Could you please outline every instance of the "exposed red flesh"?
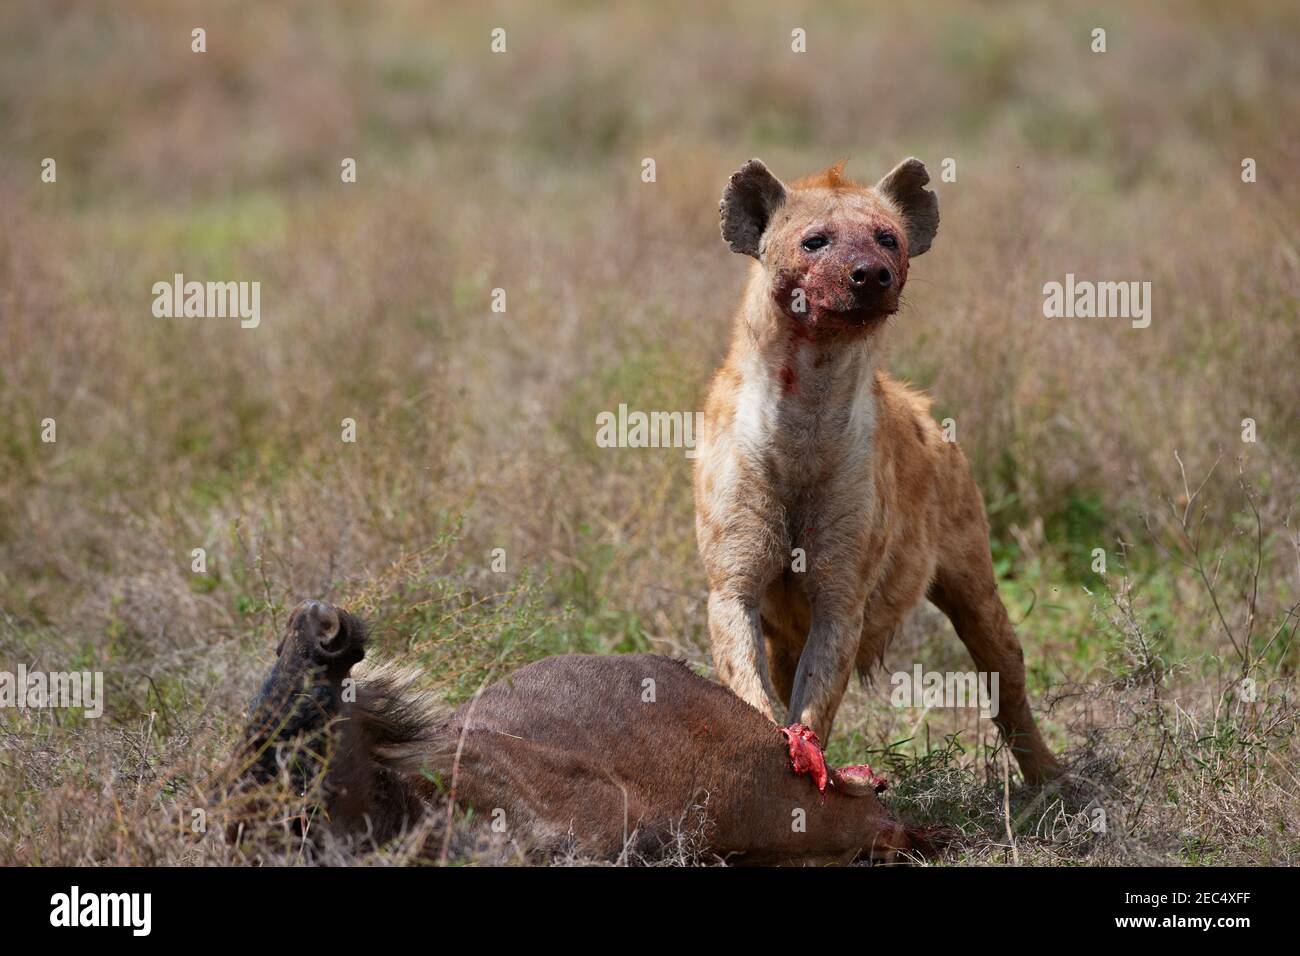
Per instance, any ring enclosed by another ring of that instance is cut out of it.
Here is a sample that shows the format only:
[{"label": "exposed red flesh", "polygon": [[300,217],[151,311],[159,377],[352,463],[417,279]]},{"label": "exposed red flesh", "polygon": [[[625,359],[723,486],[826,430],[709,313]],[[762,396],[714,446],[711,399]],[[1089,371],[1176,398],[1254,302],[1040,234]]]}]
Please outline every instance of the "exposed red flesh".
[{"label": "exposed red flesh", "polygon": [[787,728],[780,729],[788,744],[793,769],[796,774],[806,774],[810,776],[820,793],[824,793],[830,777],[829,771],[819,739],[813,730],[801,724],[796,723]]},{"label": "exposed red flesh", "polygon": [[857,765],[836,769],[828,767],[819,738],[812,729],[797,723],[780,730],[788,745],[793,772],[799,775],[809,775],[820,793],[824,794],[828,784],[839,785],[849,792],[864,792],[868,789],[877,793],[884,791],[888,785],[886,780],[877,774],[867,765]]},{"label": "exposed red flesh", "polygon": [[880,794],[889,787],[886,779],[875,773],[870,766],[864,764],[839,768],[832,771],[833,783],[854,789],[866,788]]}]

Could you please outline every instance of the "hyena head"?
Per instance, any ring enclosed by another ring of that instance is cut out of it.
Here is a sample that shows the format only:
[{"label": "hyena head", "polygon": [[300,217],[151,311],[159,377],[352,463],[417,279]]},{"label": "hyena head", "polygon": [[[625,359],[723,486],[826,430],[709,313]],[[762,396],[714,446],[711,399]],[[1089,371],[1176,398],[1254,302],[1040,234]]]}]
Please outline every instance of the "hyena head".
[{"label": "hyena head", "polygon": [[811,334],[818,332],[872,331],[899,308],[900,295],[907,278],[909,259],[928,251],[939,223],[937,197],[924,187],[930,178],[922,162],[909,157],[872,188],[853,183],[842,176],[843,162],[786,187],[758,159],[752,159],[731,176],[720,203],[722,235],[733,251],[753,256],[762,268],[761,279],[772,302],[799,329]]}]

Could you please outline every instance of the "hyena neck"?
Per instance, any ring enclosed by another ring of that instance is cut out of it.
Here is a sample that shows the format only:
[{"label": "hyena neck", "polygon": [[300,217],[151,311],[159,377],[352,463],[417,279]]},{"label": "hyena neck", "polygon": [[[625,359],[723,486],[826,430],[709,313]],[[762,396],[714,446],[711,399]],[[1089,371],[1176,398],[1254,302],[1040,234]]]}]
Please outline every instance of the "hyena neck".
[{"label": "hyena neck", "polygon": [[836,437],[834,433],[852,428],[860,442],[870,442],[875,418],[876,378],[879,367],[880,331],[816,336],[781,312],[766,296],[750,290],[735,341],[737,363],[747,378],[752,378],[777,409],[787,428],[801,423],[812,428],[824,440]]},{"label": "hyena neck", "polygon": [[741,381],[736,400],[735,427],[743,445],[756,451],[771,480],[787,495],[797,496],[823,487],[838,475],[861,475],[874,452],[877,413],[876,360],[871,338],[861,337],[835,342],[810,340],[793,333],[784,316],[759,315],[754,322],[742,318],[729,361]]}]

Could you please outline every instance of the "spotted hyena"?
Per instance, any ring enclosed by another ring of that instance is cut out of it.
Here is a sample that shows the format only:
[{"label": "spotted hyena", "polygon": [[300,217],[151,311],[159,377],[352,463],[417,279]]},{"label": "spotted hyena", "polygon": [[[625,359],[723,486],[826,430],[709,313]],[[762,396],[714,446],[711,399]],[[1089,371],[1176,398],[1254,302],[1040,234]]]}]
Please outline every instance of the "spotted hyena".
[{"label": "spotted hyena", "polygon": [[996,719],[1029,781],[1057,775],[1061,768],[1040,737],[1026,697],[1023,653],[996,588],[982,499],[961,449],[945,439],[932,417],[927,399],[889,377],[879,366],[881,338],[900,302],[911,259],[929,250],[939,225],[938,204],[923,163],[908,158],[872,188],[848,181],[840,165],[786,186],[756,159],[732,175],[720,203],[722,233],[732,250],[754,258],[736,316],[730,353],[712,381],[695,471],[696,534],[710,586],[709,629],[715,662],[722,679],[749,703],[772,717],[772,696],[788,708],[788,719],[827,737],[852,673],[880,660],[895,629],[911,607],[926,597],[946,613],[981,670],[1000,675],[1001,708]]}]

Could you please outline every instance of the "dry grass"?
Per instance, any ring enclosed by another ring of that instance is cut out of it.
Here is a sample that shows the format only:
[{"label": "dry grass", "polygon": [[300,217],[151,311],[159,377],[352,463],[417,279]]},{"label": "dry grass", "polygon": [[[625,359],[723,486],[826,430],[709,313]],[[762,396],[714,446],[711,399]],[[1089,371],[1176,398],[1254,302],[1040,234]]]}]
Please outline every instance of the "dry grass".
[{"label": "dry grass", "polygon": [[[0,668],[103,669],[110,694],[104,720],[0,710],[0,863],[218,863],[244,858],[216,839],[191,840],[184,824],[270,658],[282,611],[304,596],[330,597],[377,619],[382,651],[416,661],[453,700],[521,661],[564,650],[657,649],[707,660],[686,459],[680,451],[597,449],[595,414],[618,407],[691,410],[721,354],[744,267],[718,240],[716,202],[724,176],[752,154],[792,177],[848,155],[850,172],[873,178],[906,154],[958,160],[958,182],[938,184],[944,221],[933,250],[917,262],[889,344],[891,368],[932,392],[976,467],[994,523],[994,550],[1051,739],[1091,782],[1057,800],[1006,788],[993,736],[970,716],[891,709],[885,681],[849,696],[834,754],[889,765],[900,812],[960,827],[968,837],[950,861],[1296,863],[1295,621],[1299,452],[1297,186],[1300,16],[1284,4],[1046,9],[777,4],[552,7],[236,3],[200,12],[180,2],[6,4],[0,22]],[[262,325],[152,317],[150,286],[174,275],[262,282]],[[1044,320],[1040,287],[1065,275],[1152,282],[1154,322]],[[968,668],[950,628],[921,615],[895,645],[886,670]],[[1095,799],[1107,809],[1105,835],[1080,824]],[[508,27],[508,54],[488,53],[491,27]],[[1088,31],[1106,25],[1110,52],[1089,53]],[[207,26],[209,53],[188,51],[192,26]],[[788,52],[792,27],[808,30],[809,55]],[[1089,572],[1092,548],[1108,550],[1110,575]],[[1224,459],[1184,516],[1185,500],[1221,454]],[[358,159],[359,182],[339,183],[342,157]],[[58,185],[38,181],[44,156],[58,160]],[[1243,156],[1258,160],[1259,182],[1239,181]],[[358,422],[357,444],[339,442],[342,418]],[[194,547],[208,550],[208,574],[190,572]],[[507,289],[508,313],[489,311],[494,287]],[[57,419],[58,443],[39,442],[45,417]],[[1258,443],[1240,441],[1244,417],[1258,422]],[[656,158],[658,182],[640,182],[645,156]],[[507,573],[490,571],[491,549],[505,548]],[[1259,687],[1255,703],[1242,700],[1242,673]],[[396,848],[360,858],[402,861]]]}]

